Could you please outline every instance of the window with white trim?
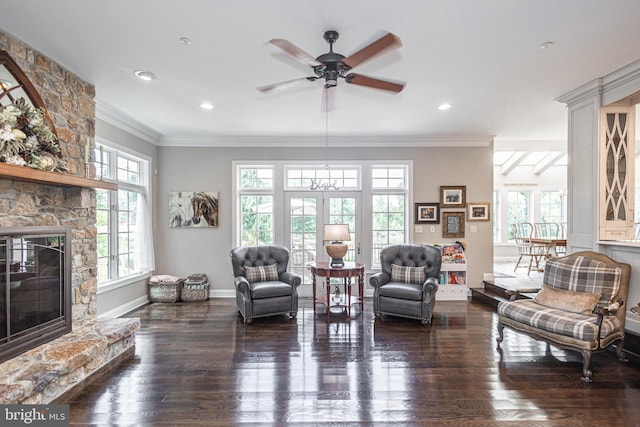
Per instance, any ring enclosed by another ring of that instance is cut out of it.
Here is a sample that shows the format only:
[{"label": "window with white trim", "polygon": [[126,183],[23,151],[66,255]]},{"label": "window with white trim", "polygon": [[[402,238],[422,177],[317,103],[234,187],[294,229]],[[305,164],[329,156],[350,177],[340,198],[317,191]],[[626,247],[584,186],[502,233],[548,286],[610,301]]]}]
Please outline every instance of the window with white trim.
[{"label": "window with white trim", "polygon": [[319,168],[316,164],[312,166],[304,167],[297,166],[293,167],[285,167],[286,182],[285,187],[286,190],[320,190],[324,189],[331,190],[359,190],[361,186],[360,181],[361,172],[359,167],[349,166],[344,167],[336,166],[329,168],[323,167]]},{"label": "window with white trim", "polygon": [[531,222],[530,211],[530,198],[531,192],[527,191],[509,191],[507,194],[507,220],[509,225],[508,234],[508,240],[513,241],[515,236],[511,224],[526,222]]},{"label": "window with white trim", "polygon": [[149,161],[104,145],[95,150],[96,167],[97,175],[105,179],[112,179],[118,183],[118,190],[96,189],[96,200],[97,253],[98,257],[97,273],[99,285],[146,273],[154,269],[151,229],[151,218],[149,204]]},{"label": "window with white trim", "polygon": [[241,166],[238,168],[239,216],[239,233],[241,246],[247,246],[274,243],[274,171],[273,166],[251,167]]},{"label": "window with white trim", "polygon": [[560,191],[541,191],[540,196],[540,222],[547,223],[555,223],[560,224],[562,221],[562,199]]},{"label": "window with white trim", "polygon": [[[303,266],[309,260],[322,259],[325,255],[317,223],[313,234],[300,221],[309,221],[321,219],[326,223],[341,222],[350,223],[352,230],[351,251],[358,262],[363,262],[372,268],[379,268],[379,251],[385,244],[409,242],[408,234],[410,174],[411,161],[402,161],[379,164],[365,161],[335,162],[328,167],[321,162],[267,162],[252,161],[235,164],[234,185],[237,199],[234,205],[234,245],[242,246],[274,243],[297,247],[289,249],[305,251],[304,263],[292,263]],[[365,236],[355,232],[358,227],[362,230],[374,230]],[[315,212],[311,207],[311,200],[321,203],[315,205]],[[316,253],[312,256],[307,254],[311,246]],[[300,244],[300,236],[304,236],[304,244]],[[322,204],[328,200],[329,205]]]},{"label": "window with white trim", "polygon": [[372,202],[372,242],[371,263],[372,267],[380,267],[380,250],[386,245],[403,243],[407,242],[407,221],[408,213],[407,209],[408,187],[408,170],[406,166],[372,166],[371,172]]}]

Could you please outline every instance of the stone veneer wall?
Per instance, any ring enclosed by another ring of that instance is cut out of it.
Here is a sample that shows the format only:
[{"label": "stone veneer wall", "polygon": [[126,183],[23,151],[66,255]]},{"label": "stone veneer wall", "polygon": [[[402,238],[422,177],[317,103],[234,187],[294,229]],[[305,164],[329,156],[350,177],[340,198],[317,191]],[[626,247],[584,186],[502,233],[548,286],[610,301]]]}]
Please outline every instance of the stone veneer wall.
[{"label": "stone veneer wall", "polygon": [[[118,360],[131,354],[135,345],[134,334],[141,325],[138,318],[97,320],[96,194],[94,189],[50,185],[0,178],[0,226],[47,226],[62,225],[72,227],[72,309],[73,331],[65,335],[0,364],[0,403],[49,403],[74,387],[96,372]],[[33,83],[44,102],[55,124],[63,155],[68,164],[69,174],[84,176],[83,156],[86,138],[95,136],[95,87],[85,82],[53,61],[0,29],[0,49],[7,51]]]},{"label": "stone veneer wall", "polygon": [[[70,226],[72,230],[72,316],[74,328],[96,322],[97,268],[95,213],[95,190],[83,188],[68,188],[0,178],[0,227],[15,226],[50,226],[59,225]],[[95,88],[52,60],[13,36],[0,30],[0,49],[7,51],[28,77],[39,93],[54,122],[63,155],[68,164],[69,174],[84,176],[83,156],[86,138],[95,136]]]}]

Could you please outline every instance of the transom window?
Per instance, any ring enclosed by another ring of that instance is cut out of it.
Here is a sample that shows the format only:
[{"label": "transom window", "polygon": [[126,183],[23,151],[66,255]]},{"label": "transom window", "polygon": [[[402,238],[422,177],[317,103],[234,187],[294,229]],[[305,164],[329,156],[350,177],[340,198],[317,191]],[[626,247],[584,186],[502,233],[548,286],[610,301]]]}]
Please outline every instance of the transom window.
[{"label": "transom window", "polygon": [[351,191],[360,189],[360,177],[361,173],[359,167],[333,167],[329,168],[313,166],[307,167],[285,167],[286,183],[285,190],[299,190],[303,189],[318,190],[344,190]]}]

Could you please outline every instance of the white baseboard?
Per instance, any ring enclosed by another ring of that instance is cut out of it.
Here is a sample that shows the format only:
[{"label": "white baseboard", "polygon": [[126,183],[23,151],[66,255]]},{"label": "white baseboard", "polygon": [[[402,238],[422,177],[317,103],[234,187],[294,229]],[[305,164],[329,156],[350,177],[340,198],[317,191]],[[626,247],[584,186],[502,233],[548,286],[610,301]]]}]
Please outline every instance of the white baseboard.
[{"label": "white baseboard", "polygon": [[148,296],[142,296],[124,304],[119,306],[105,313],[98,315],[98,319],[106,319],[115,318],[119,317],[128,312],[144,305],[149,302]]},{"label": "white baseboard", "polygon": [[210,293],[210,298],[235,298],[235,289],[230,289],[232,290],[211,290]]}]

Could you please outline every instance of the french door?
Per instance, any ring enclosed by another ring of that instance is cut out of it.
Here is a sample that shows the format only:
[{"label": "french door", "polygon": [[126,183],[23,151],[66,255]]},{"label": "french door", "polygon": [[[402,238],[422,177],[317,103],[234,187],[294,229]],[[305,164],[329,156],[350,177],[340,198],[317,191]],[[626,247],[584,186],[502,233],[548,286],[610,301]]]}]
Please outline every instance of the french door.
[{"label": "french door", "polygon": [[[311,283],[311,276],[308,265],[315,262],[330,261],[323,244],[323,224],[349,224],[351,242],[346,242],[350,247],[344,260],[348,262],[360,262],[361,252],[361,194],[357,192],[326,192],[322,193],[311,191],[304,192],[287,192],[285,197],[286,209],[285,227],[286,231],[285,244],[291,250],[290,265],[290,271],[299,275],[303,278],[303,283]],[[310,288],[306,287],[298,290],[303,295],[310,294]]]}]

